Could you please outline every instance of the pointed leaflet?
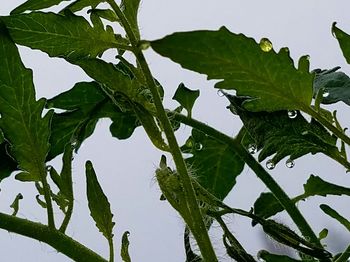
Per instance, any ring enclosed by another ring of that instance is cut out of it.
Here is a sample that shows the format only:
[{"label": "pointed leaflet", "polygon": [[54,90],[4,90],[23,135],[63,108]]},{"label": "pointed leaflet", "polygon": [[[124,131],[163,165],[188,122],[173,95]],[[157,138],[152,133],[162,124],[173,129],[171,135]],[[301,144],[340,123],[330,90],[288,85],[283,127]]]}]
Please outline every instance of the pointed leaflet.
[{"label": "pointed leaflet", "polygon": [[63,152],[65,145],[74,141],[77,143],[76,148],[79,148],[82,142],[92,134],[95,128],[97,121],[102,118],[110,118],[113,122],[110,127],[112,135],[120,139],[126,139],[130,137],[135,129],[138,125],[136,116],[131,112],[123,112],[117,107],[113,105],[111,101],[101,89],[99,84],[95,82],[81,82],[76,84],[73,88],[53,98],[48,100],[47,107],[52,108],[57,108],[66,110],[66,112],[54,114],[52,121],[52,134],[50,138],[51,148],[48,158],[51,159]]},{"label": "pointed leaflet", "polygon": [[85,18],[71,14],[64,15],[59,15],[52,13],[35,12],[27,14],[23,14],[1,17],[1,20],[6,24],[11,36],[17,44],[24,45],[34,49],[38,49],[46,53],[50,56],[63,57],[73,59],[84,57],[95,57],[102,54],[106,50],[117,46],[121,43],[117,41],[112,29],[108,27],[106,31],[100,28],[91,27],[89,23]]},{"label": "pointed leaflet", "polygon": [[348,64],[350,64],[350,35],[346,33],[337,27],[335,21],[332,26],[332,32],[338,41],[341,48],[344,56]]},{"label": "pointed leaflet", "polygon": [[140,0],[122,0],[121,3],[121,7],[122,11],[127,19],[135,35],[138,40],[140,39],[140,35],[137,18],[138,8],[139,8]]},{"label": "pointed leaflet", "polygon": [[192,109],[196,100],[199,96],[200,95],[200,91],[198,90],[192,90],[188,88],[182,83],[178,86],[178,87],[172,99],[173,99],[179,102],[181,106],[182,106],[187,110],[189,118],[192,114]]},{"label": "pointed leaflet", "polygon": [[32,77],[32,71],[24,67],[15,44],[11,41],[5,28],[0,23],[0,107],[1,119],[0,126],[5,138],[11,144],[10,151],[11,155],[16,159],[19,164],[20,169],[26,172],[28,179],[33,181],[40,180],[45,174],[45,161],[49,148],[49,143],[51,111],[41,118],[43,108],[45,103],[43,99],[36,101]]},{"label": "pointed leaflet", "polygon": [[[304,193],[292,199],[293,202],[296,203],[309,197],[314,196],[322,196],[326,197],[328,195],[346,195],[350,196],[350,188],[345,187],[330,183],[321,179],[321,178],[317,176],[311,175],[307,181],[304,185]],[[265,218],[270,217],[284,210],[276,198],[270,193],[262,193],[259,197],[254,204],[254,213],[259,216]]]},{"label": "pointed leaflet", "polygon": [[258,158],[261,161],[274,154],[272,161],[275,165],[282,159],[287,156],[292,160],[309,153],[315,154],[321,152],[327,155],[331,155],[337,153],[336,143],[336,139],[330,135],[327,130],[317,122],[313,120],[309,123],[298,111],[278,111],[269,113],[267,112],[250,112],[242,108],[247,97],[237,97],[224,93],[231,103],[230,108],[235,114],[238,114],[243,122],[245,128],[254,142],[258,150],[262,149]]},{"label": "pointed leaflet", "polygon": [[186,159],[186,162],[193,171],[196,180],[208,191],[221,200],[223,200],[232,189],[236,181],[236,177],[243,171],[244,164],[236,153],[232,151],[228,145],[220,143],[196,129],[193,129],[191,137],[187,140],[186,144],[182,147],[182,152],[192,154],[192,156]]},{"label": "pointed leaflet", "polygon": [[95,222],[97,227],[100,231],[106,238],[107,240],[111,240],[113,237],[112,231],[115,223],[112,220],[113,215],[111,211],[109,202],[102,189],[98,181],[91,161],[87,161],[86,164],[87,193],[88,203],[91,215]]},{"label": "pointed leaflet", "polygon": [[55,5],[57,5],[64,1],[71,1],[69,0],[39,0],[41,1],[35,0],[29,0],[24,3],[20,5],[13,10],[12,9],[11,14],[17,14],[22,13],[26,11],[32,11],[39,10],[51,7]]},{"label": "pointed leaflet", "polygon": [[341,215],[335,210],[329,206],[325,204],[321,204],[320,207],[322,211],[331,217],[335,219],[340,223],[349,231],[350,231],[350,224],[349,220],[344,217]]},{"label": "pointed leaflet", "polygon": [[308,72],[308,61],[304,56],[301,60],[302,68],[296,69],[286,49],[282,49],[278,54],[273,49],[268,52],[264,52],[260,46],[252,39],[240,34],[233,34],[224,27],[218,31],[199,31],[175,33],[164,38],[151,43],[153,49],[160,54],[169,58],[178,63],[183,67],[207,75],[209,79],[217,79],[221,81],[215,85],[216,88],[237,90],[237,95],[242,96],[248,96],[252,98],[244,102],[244,107],[252,111],[273,111],[285,109],[302,109],[310,106],[312,95],[312,89],[313,75]]},{"label": "pointed leaflet", "polygon": [[128,247],[129,249],[129,243],[128,236],[131,234],[127,231],[123,234],[122,238],[121,253],[121,257],[124,262],[131,262],[131,258],[130,257]]},{"label": "pointed leaflet", "polygon": [[322,99],[322,103],[326,104],[330,104],[335,103],[339,101],[342,101],[348,105],[350,105],[350,78],[344,72],[336,71],[341,67],[336,67],[329,70],[319,70],[321,69],[314,70],[316,73],[313,86],[314,90],[314,96],[316,96],[320,89],[324,88]]}]

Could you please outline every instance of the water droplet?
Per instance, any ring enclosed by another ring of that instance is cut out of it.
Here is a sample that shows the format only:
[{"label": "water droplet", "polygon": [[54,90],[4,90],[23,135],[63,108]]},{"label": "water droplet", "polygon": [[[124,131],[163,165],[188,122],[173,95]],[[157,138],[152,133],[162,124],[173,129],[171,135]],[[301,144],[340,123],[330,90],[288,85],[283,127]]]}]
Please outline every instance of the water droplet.
[{"label": "water droplet", "polygon": [[329,92],[325,90],[323,94],[321,95],[325,98],[327,97],[331,94]]},{"label": "water droplet", "polygon": [[46,171],[49,172],[51,171],[52,167],[53,166],[49,165],[47,166],[46,167]]},{"label": "water droplet", "polygon": [[300,134],[303,135],[308,135],[310,133],[308,131],[304,131]]},{"label": "water droplet", "polygon": [[196,143],[195,145],[195,149],[198,151],[202,150],[203,146],[201,143]]},{"label": "water droplet", "polygon": [[257,148],[256,144],[249,144],[247,150],[248,148],[248,152],[251,154],[255,154],[257,152]]},{"label": "water droplet", "polygon": [[274,169],[275,168],[275,164],[271,159],[267,161],[266,164],[266,168],[270,170]]},{"label": "water droplet", "polygon": [[261,49],[263,50],[261,51],[267,52],[271,51],[273,47],[273,46],[269,39],[265,38],[263,38],[261,39],[259,44]]},{"label": "water droplet", "polygon": [[286,162],[286,167],[291,168],[293,168],[295,166],[295,162],[291,159],[288,159]]},{"label": "water droplet", "polygon": [[298,113],[297,112],[296,110],[288,110],[288,117],[292,119],[296,118]]},{"label": "water droplet", "polygon": [[220,97],[221,97],[225,96],[224,92],[220,89],[217,91],[217,95]]}]

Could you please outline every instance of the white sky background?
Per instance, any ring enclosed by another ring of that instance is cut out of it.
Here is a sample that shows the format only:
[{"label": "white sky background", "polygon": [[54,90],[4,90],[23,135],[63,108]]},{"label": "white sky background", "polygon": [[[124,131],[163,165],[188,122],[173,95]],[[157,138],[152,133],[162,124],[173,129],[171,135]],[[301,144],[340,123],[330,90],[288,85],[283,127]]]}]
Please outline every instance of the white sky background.
[{"label": "white sky background", "polygon": [[[74,161],[73,177],[75,183],[76,199],[72,222],[68,229],[68,234],[108,258],[108,247],[106,241],[95,227],[89,215],[85,193],[85,180],[84,163],[88,159],[93,161],[100,182],[111,203],[116,224],[115,229],[116,262],[118,260],[120,237],[124,231],[130,230],[130,250],[133,261],[167,261],[171,262],[184,261],[184,250],[182,246],[183,223],[180,218],[165,201],[159,201],[160,192],[154,181],[154,170],[158,164],[161,153],[153,148],[141,128],[137,129],[130,140],[122,141],[112,138],[108,129],[111,121],[105,119],[99,122],[94,135],[85,142]],[[310,0],[306,1],[251,1],[223,0],[219,1],[199,0],[144,0],[141,4],[139,20],[143,39],[153,40],[174,32],[201,29],[217,29],[223,25],[235,33],[243,33],[254,38],[258,41],[263,37],[269,37],[276,51],[285,46],[289,47],[292,57],[295,61],[302,55],[309,54],[311,58],[311,68],[331,68],[340,65],[344,72],[350,72],[336,41],[332,36],[330,30],[332,22],[336,21],[341,29],[350,32],[350,24],[347,18],[350,5],[347,0],[337,1]],[[212,82],[206,81],[204,76],[186,70],[149,50],[146,54],[155,77],[165,86],[165,103],[170,109],[178,105],[171,98],[178,84],[183,81],[189,88],[201,90],[201,96],[194,109],[193,116],[218,128],[228,134],[233,135],[240,129],[240,121],[226,110],[227,101],[217,96]],[[81,70],[68,64],[61,59],[50,59],[45,54],[25,48],[21,48],[24,64],[34,70],[34,79],[37,90],[37,97],[51,97],[72,87],[76,82],[88,79]],[[302,192],[302,185],[310,174],[318,175],[330,181],[349,186],[350,182],[342,167],[336,163],[323,157],[315,156],[297,160],[294,169],[287,169],[282,162],[273,172],[276,179],[286,188],[291,197]],[[44,244],[0,230],[1,256],[3,260],[14,261],[71,261]],[[34,197],[36,193],[33,185],[17,182],[12,178],[2,181],[0,207],[2,212],[12,212],[9,207],[17,193],[22,192],[24,199],[20,204],[19,216],[45,222],[46,214],[36,203]],[[325,202],[324,197],[317,200],[310,200],[299,205],[317,231],[328,226],[330,230],[328,247],[331,251],[340,250],[350,243],[350,238],[347,232],[319,211],[318,205]],[[225,201],[232,206],[249,209],[260,192],[267,188],[257,179],[252,171],[245,169],[239,178],[236,187]],[[255,252],[259,248],[267,248],[257,228],[252,229],[248,220],[235,217],[229,220],[233,231],[248,251]],[[24,1],[14,0],[0,2],[0,14],[4,15]],[[348,108],[339,103],[339,116],[345,126],[349,121]],[[191,129],[182,127],[179,132],[182,142]],[[221,246],[221,235],[214,233],[214,246]],[[219,251],[223,261],[229,261],[222,250]],[[334,207],[345,207],[341,202],[337,202]],[[350,210],[344,210],[343,214],[350,217]],[[293,225],[290,221],[281,217],[286,224]],[[59,160],[53,163],[59,168]],[[332,198],[335,202],[340,198]]]}]

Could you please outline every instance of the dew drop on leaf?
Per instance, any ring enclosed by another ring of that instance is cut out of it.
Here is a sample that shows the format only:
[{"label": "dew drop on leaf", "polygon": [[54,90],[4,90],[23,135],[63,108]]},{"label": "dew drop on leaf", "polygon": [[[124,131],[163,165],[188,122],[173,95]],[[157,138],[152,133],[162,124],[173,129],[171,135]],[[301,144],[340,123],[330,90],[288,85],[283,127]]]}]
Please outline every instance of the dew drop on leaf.
[{"label": "dew drop on leaf", "polygon": [[257,148],[256,144],[249,144],[247,150],[248,148],[248,152],[251,154],[255,154],[257,152]]},{"label": "dew drop on leaf", "polygon": [[220,89],[217,91],[217,95],[220,97],[223,97],[225,95],[223,91]]},{"label": "dew drop on leaf", "polygon": [[265,38],[263,38],[261,39],[259,44],[262,51],[267,52],[271,51],[273,47],[273,46],[269,39]]},{"label": "dew drop on leaf", "polygon": [[293,168],[295,166],[295,162],[291,159],[288,159],[286,162],[286,167],[291,168]]},{"label": "dew drop on leaf", "polygon": [[47,166],[46,167],[46,171],[49,172],[51,171],[52,167],[53,166],[49,165]]},{"label": "dew drop on leaf", "polygon": [[297,116],[297,111],[295,110],[288,110],[288,117],[292,119],[296,118]]},{"label": "dew drop on leaf", "polygon": [[300,134],[303,135],[308,135],[310,133],[308,131],[304,131]]},{"label": "dew drop on leaf", "polygon": [[196,143],[195,145],[195,149],[198,151],[202,150],[203,146],[201,143]]},{"label": "dew drop on leaf", "polygon": [[322,95],[324,98],[329,96],[330,93],[327,91],[325,91]]},{"label": "dew drop on leaf", "polygon": [[266,168],[270,170],[274,169],[275,168],[275,164],[271,159],[267,161],[266,164]]}]

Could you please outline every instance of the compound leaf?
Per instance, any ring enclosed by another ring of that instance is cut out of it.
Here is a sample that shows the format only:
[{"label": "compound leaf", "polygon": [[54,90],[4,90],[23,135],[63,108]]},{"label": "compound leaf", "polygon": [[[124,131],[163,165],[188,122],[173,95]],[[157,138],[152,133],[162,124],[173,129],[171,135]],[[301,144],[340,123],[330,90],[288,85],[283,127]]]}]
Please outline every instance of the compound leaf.
[{"label": "compound leaf", "polygon": [[336,67],[329,70],[319,70],[321,69],[314,70],[316,74],[313,87],[315,96],[319,91],[322,87],[324,89],[321,102],[324,104],[330,104],[335,103],[339,101],[342,101],[348,105],[350,105],[350,78],[344,72],[336,71],[341,67]]},{"label": "compound leaf", "polygon": [[39,10],[51,7],[55,5],[57,5],[64,1],[71,1],[69,0],[39,0],[41,1],[35,0],[29,0],[24,3],[18,6],[13,10],[12,9],[11,14],[17,14],[22,13],[26,11],[32,11]]},{"label": "compound leaf", "polygon": [[108,30],[98,27],[99,28],[92,27],[85,18],[71,14],[64,15],[60,15],[52,13],[34,12],[27,14],[23,14],[1,17],[1,20],[6,24],[11,36],[17,44],[24,45],[34,49],[38,49],[46,53],[50,56],[57,57],[63,57],[73,59],[85,57],[95,57],[102,54],[106,50],[120,44],[116,38],[112,29]]},{"label": "compound leaf", "polygon": [[199,96],[200,95],[200,91],[198,90],[192,90],[188,88],[182,83],[178,86],[178,87],[172,99],[173,99],[180,103],[180,105],[186,109],[188,113],[188,116],[191,117],[192,113],[192,109],[196,100]]},{"label": "compound leaf", "polygon": [[186,162],[190,168],[190,171],[192,169],[197,181],[208,191],[221,200],[223,200],[232,189],[236,182],[236,177],[243,171],[244,164],[237,154],[227,145],[219,142],[199,131],[195,129],[192,129],[192,134],[185,144],[182,148],[182,152],[192,154],[191,157],[186,158]]},{"label": "compound leaf", "polygon": [[299,63],[299,69],[296,69],[287,49],[281,49],[277,54],[272,48],[271,42],[266,46],[267,39],[260,45],[252,39],[247,37],[242,34],[234,34],[223,27],[217,31],[199,31],[175,33],[158,40],[151,42],[152,48],[161,55],[168,57],[179,64],[183,67],[207,75],[209,79],[217,79],[221,81],[215,85],[216,88],[225,89],[235,89],[238,96],[249,96],[249,99],[245,101],[244,107],[251,111],[262,111],[293,110],[304,109],[310,105],[313,93],[312,92],[313,75],[309,71],[309,64],[306,57],[302,57]]},{"label": "compound leaf", "polygon": [[101,233],[105,236],[107,240],[111,240],[113,237],[112,231],[115,223],[112,221],[113,215],[110,208],[110,204],[99,183],[97,179],[96,174],[91,161],[87,161],[86,164],[87,193],[88,203],[91,215],[95,222],[97,227]]},{"label": "compound leaf", "polygon": [[337,27],[335,21],[332,26],[332,32],[333,34],[336,38],[337,39],[342,51],[345,58],[348,64],[350,64],[350,35],[349,35]]},{"label": "compound leaf", "polygon": [[33,84],[33,80],[32,71],[24,67],[19,54],[17,48],[10,38],[6,29],[0,23],[0,109],[1,117],[0,126],[5,138],[10,144],[9,153],[15,158],[19,165],[19,168],[23,170],[22,174],[26,174],[27,180],[34,181],[38,181],[46,174],[45,167],[45,161],[49,148],[50,123],[52,112],[47,113],[42,119],[42,113],[45,102],[44,98],[36,102],[35,95],[35,90]]},{"label": "compound leaf", "polygon": [[73,88],[53,98],[48,100],[47,108],[56,108],[66,110],[64,113],[54,114],[52,121],[52,134],[50,138],[51,148],[48,158],[51,159],[63,152],[64,148],[66,144],[74,142],[76,150],[80,147],[81,143],[92,134],[95,128],[97,121],[102,118],[109,118],[113,121],[110,127],[110,130],[113,136],[119,139],[126,139],[131,136],[135,128],[139,125],[136,116],[131,112],[123,112],[117,107],[113,105],[111,101],[101,89],[99,84],[95,82],[81,82],[76,84]]}]

